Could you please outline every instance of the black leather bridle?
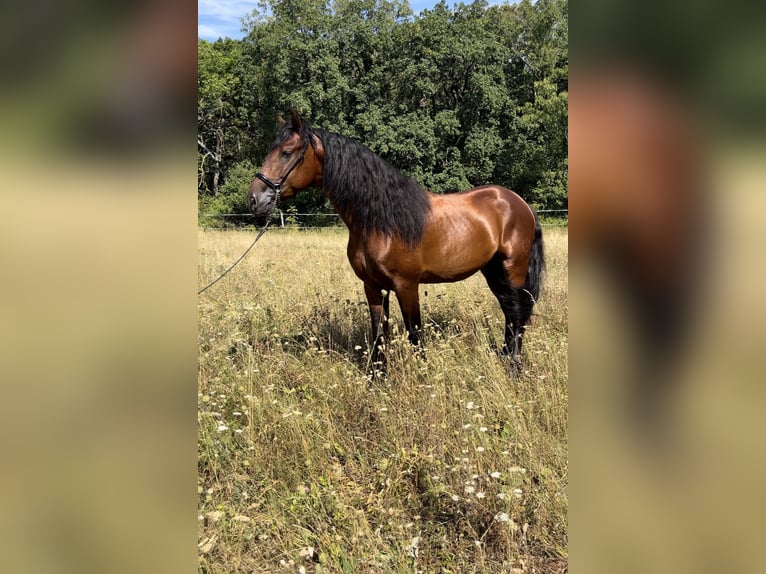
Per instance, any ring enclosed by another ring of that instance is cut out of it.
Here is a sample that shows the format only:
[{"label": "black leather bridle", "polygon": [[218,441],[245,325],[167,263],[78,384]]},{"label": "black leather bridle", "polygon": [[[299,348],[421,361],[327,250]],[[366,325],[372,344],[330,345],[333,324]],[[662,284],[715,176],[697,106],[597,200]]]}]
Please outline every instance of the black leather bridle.
[{"label": "black leather bridle", "polygon": [[303,145],[299,156],[296,160],[283,176],[282,176],[278,182],[275,182],[260,172],[256,173],[255,177],[267,185],[275,194],[274,202],[271,209],[273,210],[276,206],[280,198],[282,191],[282,187],[293,170],[303,162],[308,145],[308,140]]}]

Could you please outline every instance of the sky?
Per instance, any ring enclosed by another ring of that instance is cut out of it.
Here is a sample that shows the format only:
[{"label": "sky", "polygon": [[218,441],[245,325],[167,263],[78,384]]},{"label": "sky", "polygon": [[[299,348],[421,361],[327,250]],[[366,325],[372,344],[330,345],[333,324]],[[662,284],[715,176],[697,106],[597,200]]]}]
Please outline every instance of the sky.
[{"label": "sky", "polygon": [[[241,30],[241,19],[252,12],[258,6],[258,0],[198,0],[198,37],[207,40],[213,41],[221,37],[227,37],[240,40],[244,35]],[[413,11],[416,15],[423,10],[432,8],[440,0],[408,0]],[[500,0],[489,0],[490,4],[501,3]],[[455,3],[459,0],[448,0],[448,6]],[[468,4],[471,0],[463,0]]]}]

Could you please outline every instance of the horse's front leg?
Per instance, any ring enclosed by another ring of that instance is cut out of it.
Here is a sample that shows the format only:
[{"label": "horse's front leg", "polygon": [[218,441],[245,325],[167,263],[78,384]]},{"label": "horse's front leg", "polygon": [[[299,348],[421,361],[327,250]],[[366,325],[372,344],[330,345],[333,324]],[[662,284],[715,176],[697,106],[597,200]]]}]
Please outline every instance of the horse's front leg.
[{"label": "horse's front leg", "polygon": [[371,356],[373,371],[379,370],[385,373],[386,369],[386,359],[385,355],[381,350],[381,345],[388,340],[389,328],[389,291],[384,291],[379,287],[371,284],[365,283],[365,294],[367,298],[370,312],[371,324],[371,337],[372,343]]},{"label": "horse's front leg", "polygon": [[422,328],[419,301],[418,283],[401,286],[397,286],[396,295],[402,312],[405,328],[408,333],[409,341],[414,345],[418,346],[421,342],[421,334]]}]

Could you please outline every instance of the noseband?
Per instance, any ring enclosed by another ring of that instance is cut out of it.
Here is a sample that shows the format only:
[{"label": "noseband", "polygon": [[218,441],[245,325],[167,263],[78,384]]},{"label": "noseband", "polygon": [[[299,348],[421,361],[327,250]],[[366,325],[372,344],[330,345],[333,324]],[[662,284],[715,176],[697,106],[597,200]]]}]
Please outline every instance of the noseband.
[{"label": "noseband", "polygon": [[305,154],[308,146],[308,140],[303,146],[299,156],[296,160],[283,176],[282,176],[278,182],[275,182],[260,172],[256,173],[255,177],[264,183],[275,193],[275,197],[272,210],[275,208],[280,198],[282,191],[282,187],[293,170],[304,161]]}]

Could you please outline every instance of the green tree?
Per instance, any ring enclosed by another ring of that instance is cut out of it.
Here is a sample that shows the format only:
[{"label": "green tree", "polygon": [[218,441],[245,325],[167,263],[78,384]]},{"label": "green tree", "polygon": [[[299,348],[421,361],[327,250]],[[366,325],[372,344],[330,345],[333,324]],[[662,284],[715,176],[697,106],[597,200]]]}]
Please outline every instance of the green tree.
[{"label": "green tree", "polygon": [[249,212],[246,202],[246,191],[249,187],[256,169],[249,159],[235,164],[228,169],[226,181],[220,186],[218,195],[204,195],[199,202],[199,218],[202,225],[226,226],[250,222],[250,217],[232,218],[214,217],[218,214],[244,214]]},{"label": "green tree", "polygon": [[[567,142],[568,4],[566,0],[522,0],[519,4],[490,6],[484,0],[448,7],[445,0],[416,16],[404,0],[266,0],[247,20],[248,35],[241,41],[226,40],[214,43],[200,42],[200,130],[200,194],[216,198],[223,188],[252,178],[251,163],[262,159],[274,138],[277,118],[294,108],[319,126],[353,137],[435,192],[444,193],[492,182],[512,188],[540,209],[566,207],[567,183]],[[299,194],[291,204],[302,213],[328,209],[321,194]]]},{"label": "green tree", "polygon": [[234,127],[232,117],[234,110],[233,96],[241,85],[241,79],[233,72],[238,54],[238,43],[229,40],[215,43],[200,41],[198,45],[198,141],[199,153],[198,160],[200,188],[210,191],[214,196],[218,194],[221,177],[224,167],[227,139]]}]

